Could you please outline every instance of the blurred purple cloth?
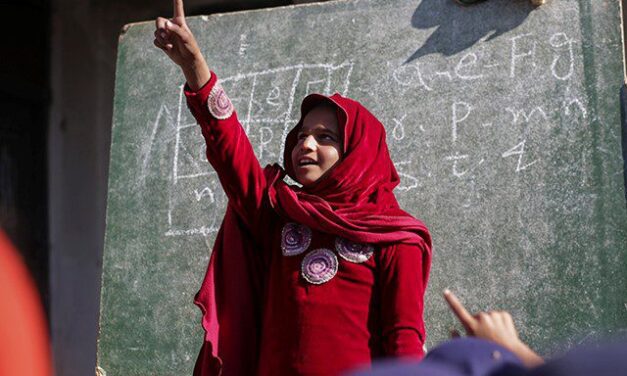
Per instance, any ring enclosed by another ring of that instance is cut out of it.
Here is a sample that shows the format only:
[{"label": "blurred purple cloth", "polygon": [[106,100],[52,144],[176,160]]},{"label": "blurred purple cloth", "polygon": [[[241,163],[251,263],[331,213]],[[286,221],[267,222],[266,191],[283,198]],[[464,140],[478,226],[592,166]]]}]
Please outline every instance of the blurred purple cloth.
[{"label": "blurred purple cloth", "polygon": [[539,367],[532,369],[525,368],[522,363],[513,353],[499,345],[490,341],[471,337],[449,340],[430,351],[422,361],[385,360],[374,364],[371,369],[358,370],[348,375],[353,376],[399,376],[403,375],[428,376],[611,376],[627,376],[627,339],[596,345],[589,345],[577,348],[558,358],[551,360]]},{"label": "blurred purple cloth", "polygon": [[372,370],[362,370],[351,374],[351,376],[378,376],[415,375],[446,376],[523,375],[526,371],[520,360],[511,352],[503,347],[493,342],[471,337],[449,340],[428,352],[426,357],[421,361],[388,360],[373,364]]}]

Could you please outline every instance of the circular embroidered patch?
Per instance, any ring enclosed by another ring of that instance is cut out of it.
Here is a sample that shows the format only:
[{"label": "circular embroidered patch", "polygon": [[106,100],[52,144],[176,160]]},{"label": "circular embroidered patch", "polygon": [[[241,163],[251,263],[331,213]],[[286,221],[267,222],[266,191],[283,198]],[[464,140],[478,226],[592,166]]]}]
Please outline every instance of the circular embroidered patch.
[{"label": "circular embroidered patch", "polygon": [[336,274],[338,270],[338,259],[332,251],[328,249],[321,248],[312,251],[303,258],[301,266],[301,274],[305,280],[313,284],[322,284],[332,279]]},{"label": "circular embroidered patch", "polygon": [[293,256],[304,252],[310,245],[312,237],[312,230],[305,226],[297,223],[286,223],[282,230],[281,250],[284,256]]},{"label": "circular embroidered patch", "polygon": [[335,247],[339,255],[344,259],[350,262],[357,263],[362,263],[368,260],[372,256],[374,249],[373,245],[365,244],[355,243],[341,237],[337,237],[335,243]]},{"label": "circular embroidered patch", "polygon": [[208,97],[207,102],[208,109],[212,116],[218,119],[226,119],[231,116],[234,110],[232,103],[220,83],[216,82],[210,93]]}]

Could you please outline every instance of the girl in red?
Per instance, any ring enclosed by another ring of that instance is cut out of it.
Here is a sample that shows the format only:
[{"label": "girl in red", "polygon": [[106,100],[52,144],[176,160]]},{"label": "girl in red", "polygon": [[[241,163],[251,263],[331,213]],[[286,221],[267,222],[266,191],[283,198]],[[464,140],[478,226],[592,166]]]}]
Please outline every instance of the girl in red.
[{"label": "girl in red", "polygon": [[[283,169],[277,165],[261,168],[230,101],[215,74],[210,71],[184,19],[182,0],[174,0],[174,17],[169,20],[158,17],[154,43],[182,68],[187,80],[186,92],[188,106],[199,124],[207,145],[207,158],[214,168],[229,199],[227,211],[216,241],[205,279],[195,301],[203,312],[202,324],[207,334],[194,370],[194,375],[334,375],[384,356],[422,358],[424,345],[423,300],[431,260],[431,240],[426,226],[399,208],[392,190],[400,181],[389,155],[383,125],[360,103],[337,94],[328,97],[317,94],[308,95],[302,102],[300,120],[286,138]],[[287,174],[303,187],[289,185],[282,180]]]}]

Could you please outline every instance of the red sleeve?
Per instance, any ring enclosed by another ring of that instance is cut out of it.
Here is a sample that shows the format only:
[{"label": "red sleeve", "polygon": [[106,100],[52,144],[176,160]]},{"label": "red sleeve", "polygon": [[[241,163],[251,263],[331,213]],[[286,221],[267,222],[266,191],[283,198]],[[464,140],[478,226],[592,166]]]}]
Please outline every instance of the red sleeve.
[{"label": "red sleeve", "polygon": [[264,203],[267,184],[265,177],[248,138],[238,119],[230,100],[224,91],[215,73],[211,72],[211,77],[208,83],[196,92],[192,92],[186,84],[185,91],[188,107],[199,124],[206,143],[206,153],[208,160],[216,171],[226,195],[240,217],[253,234],[258,227],[257,219],[261,217],[259,212]]},{"label": "red sleeve", "polygon": [[424,301],[423,301],[426,283],[423,279],[423,257],[427,250],[415,245],[398,244],[381,250],[380,258],[381,302],[381,310],[383,345],[383,349],[386,356],[423,358],[424,352],[425,330],[423,316]]}]

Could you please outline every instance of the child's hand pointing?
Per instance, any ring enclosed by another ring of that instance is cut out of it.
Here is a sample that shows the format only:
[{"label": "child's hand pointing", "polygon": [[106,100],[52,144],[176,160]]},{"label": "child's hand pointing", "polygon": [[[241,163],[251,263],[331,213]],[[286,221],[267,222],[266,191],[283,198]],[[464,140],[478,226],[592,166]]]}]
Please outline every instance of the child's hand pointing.
[{"label": "child's hand pointing", "polygon": [[184,11],[183,0],[173,0],[174,15],[171,19],[160,17],[156,19],[156,26],[154,44],[166,53],[169,58],[175,63],[181,67],[189,85],[192,90],[197,90],[205,84],[210,79],[210,71],[193,35],[191,31],[186,24]]},{"label": "child's hand pointing", "polygon": [[464,327],[468,335],[492,341],[508,349],[514,353],[529,367],[536,366],[543,363],[542,358],[538,355],[519,339],[518,334],[510,314],[504,311],[499,311],[481,312],[475,315],[471,315],[453,293],[448,290],[444,290],[444,297],[453,312]]}]

